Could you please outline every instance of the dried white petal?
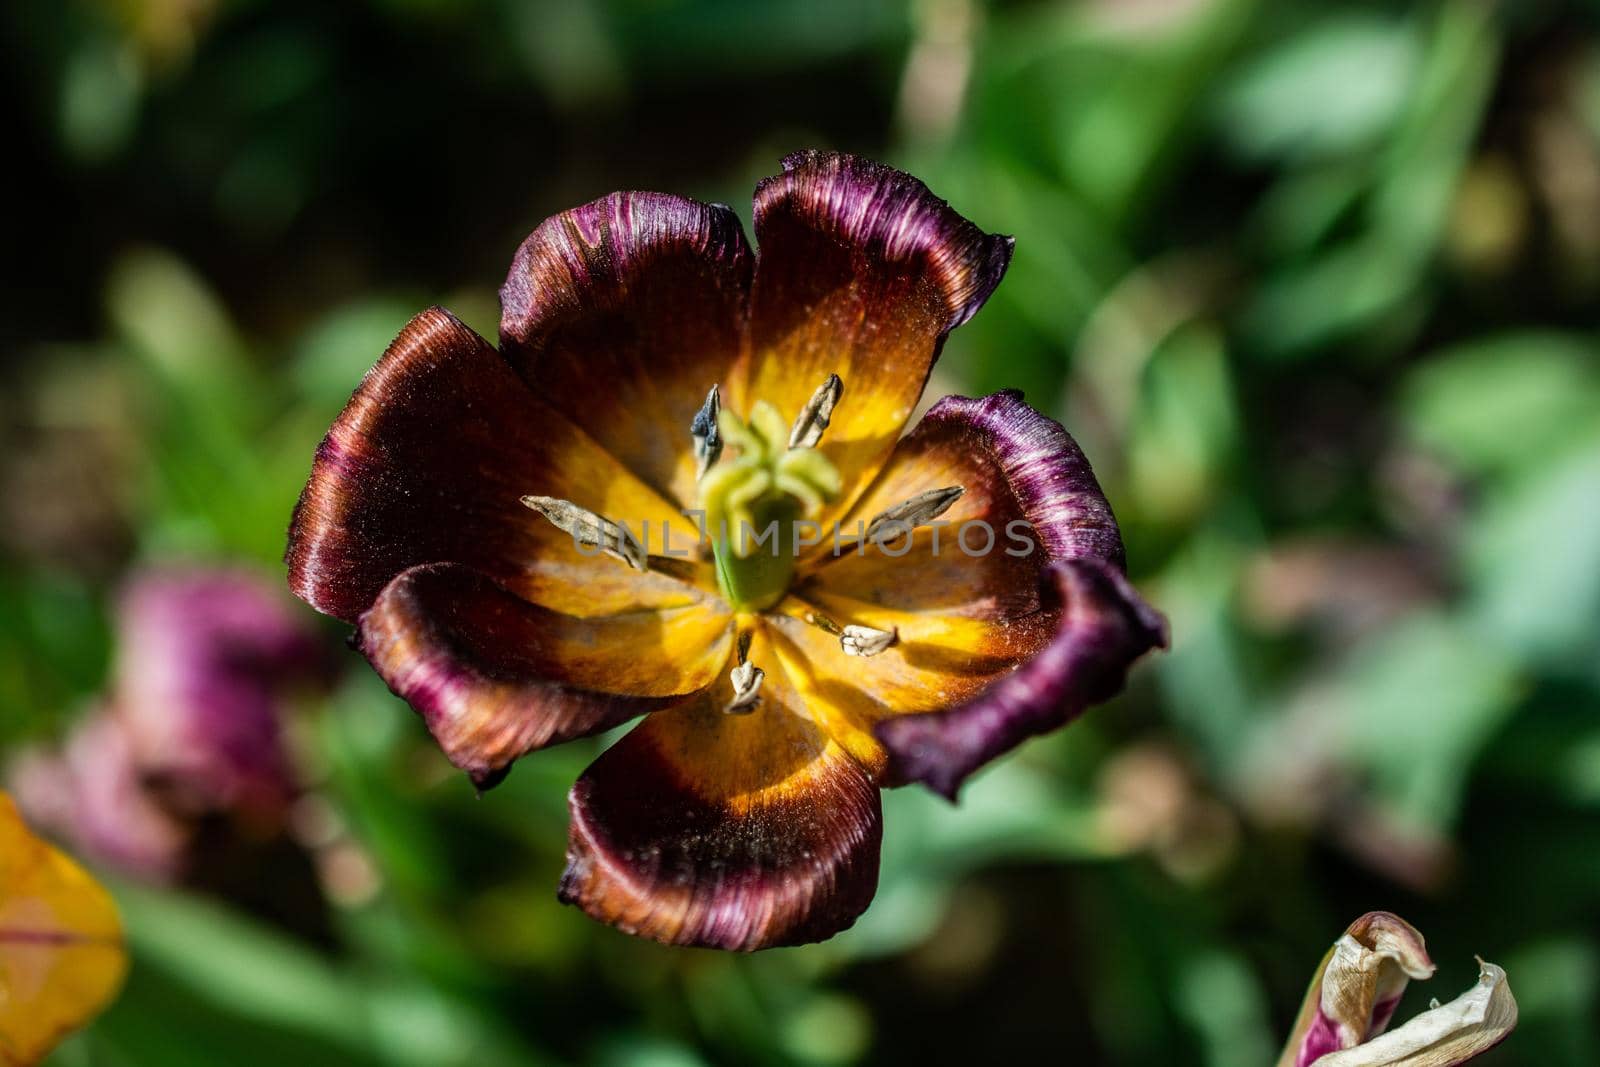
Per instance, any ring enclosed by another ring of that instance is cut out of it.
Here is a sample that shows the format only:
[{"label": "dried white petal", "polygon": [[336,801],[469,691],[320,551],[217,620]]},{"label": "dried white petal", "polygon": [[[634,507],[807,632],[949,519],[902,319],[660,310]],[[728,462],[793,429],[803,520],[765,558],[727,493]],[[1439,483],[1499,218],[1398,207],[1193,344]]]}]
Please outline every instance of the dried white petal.
[{"label": "dried white petal", "polygon": [[886,631],[859,625],[846,625],[840,633],[840,646],[847,655],[866,657],[879,654],[894,644],[897,639],[897,630],[892,628]]},{"label": "dried white petal", "polygon": [[581,508],[569,501],[548,497],[531,495],[520,498],[523,504],[542,515],[558,528],[571,535],[577,544],[596,548],[638,570],[648,570],[647,557],[642,547],[622,526],[594,512]]},{"label": "dried white petal", "polygon": [[1480,960],[1480,978],[1474,987],[1451,1002],[1422,1013],[1403,1025],[1357,1046],[1326,1054],[1315,1061],[1318,1067],[1452,1067],[1465,1063],[1502,1041],[1516,1025],[1519,1011],[1502,968]]},{"label": "dried white petal", "polygon": [[842,381],[837,374],[830,374],[826,380],[814,393],[795,420],[788,439],[789,449],[814,447],[820,440],[831,419],[831,415],[841,396],[843,388]]},{"label": "dried white petal", "polygon": [[868,543],[881,544],[892,541],[918,527],[931,522],[951,507],[964,493],[963,486],[952,486],[921,493],[877,515],[868,525],[865,536]]}]

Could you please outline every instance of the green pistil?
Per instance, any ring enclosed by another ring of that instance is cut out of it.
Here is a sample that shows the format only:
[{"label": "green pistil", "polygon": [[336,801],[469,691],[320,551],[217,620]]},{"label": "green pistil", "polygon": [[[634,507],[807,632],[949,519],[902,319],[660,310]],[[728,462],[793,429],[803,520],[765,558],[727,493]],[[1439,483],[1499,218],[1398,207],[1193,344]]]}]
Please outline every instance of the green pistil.
[{"label": "green pistil", "polygon": [[748,423],[724,409],[717,414],[717,425],[725,444],[737,450],[736,458],[726,458],[706,472],[701,482],[701,499],[706,519],[706,532],[712,541],[721,589],[736,609],[760,611],[777,604],[790,586],[798,553],[801,520],[811,519],[840,492],[840,476],[831,462],[813,447],[788,448],[790,429],[772,404],[762,401],[753,405]]}]

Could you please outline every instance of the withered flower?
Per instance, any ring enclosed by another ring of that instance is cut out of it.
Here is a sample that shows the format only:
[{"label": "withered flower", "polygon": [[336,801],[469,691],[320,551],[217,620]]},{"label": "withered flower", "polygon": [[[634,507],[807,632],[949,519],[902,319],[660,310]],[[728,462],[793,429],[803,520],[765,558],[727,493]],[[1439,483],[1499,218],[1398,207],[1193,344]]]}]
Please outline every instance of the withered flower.
[{"label": "withered flower", "polygon": [[570,796],[572,827],[562,898],[620,929],[670,943],[749,949],[822,939],[849,925],[874,895],[881,830],[880,786],[918,780],[949,796],[985,762],[1116,693],[1135,658],[1165,641],[1164,624],[1126,583],[1119,530],[1083,454],[1064,430],[1013,393],[943,399],[903,435],[946,334],[976,312],[1005,273],[1013,242],[981,232],[910,176],[849,155],[797,153],[755,192],[756,258],[732,210],[658,193],[617,193],[543,222],[518,250],[503,290],[499,351],[439,308],[414,318],[367,376],[321,445],[289,533],[290,586],[312,606],[358,625],[360,648],[393,690],[419,712],[449,759],[488,788],[524,753],[649,716],[583,774]]},{"label": "withered flower", "polygon": [[1467,1062],[1503,1041],[1517,1023],[1517,1007],[1503,969],[1479,959],[1480,979],[1474,987],[1446,1005],[1437,1004],[1391,1032],[1388,1027],[1409,981],[1431,978],[1435,970],[1419,931],[1392,913],[1372,912],[1359,918],[1333,946],[1312,983],[1278,1067],[1450,1067]]}]

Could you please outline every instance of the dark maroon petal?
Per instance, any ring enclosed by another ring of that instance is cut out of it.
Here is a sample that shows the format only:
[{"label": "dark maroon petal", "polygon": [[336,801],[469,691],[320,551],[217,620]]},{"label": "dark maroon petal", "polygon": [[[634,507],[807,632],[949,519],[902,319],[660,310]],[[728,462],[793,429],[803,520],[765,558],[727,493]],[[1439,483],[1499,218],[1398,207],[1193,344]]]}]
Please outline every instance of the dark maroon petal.
[{"label": "dark maroon petal", "polygon": [[979,767],[1028,738],[1061,727],[1091,705],[1109,698],[1122,689],[1128,668],[1142,654],[1167,643],[1166,620],[1144,603],[1122,574],[1123,548],[1114,517],[1082,452],[1060,425],[1030,408],[1014,390],[979,399],[947,396],[932,408],[907,441],[908,448],[942,445],[988,461],[1005,479],[1048,562],[1039,587],[1040,611],[1055,618],[1055,637],[1037,655],[972,698],[946,710],[900,716],[879,722],[874,731],[889,753],[888,779],[895,783],[921,781],[952,800],[962,781]]},{"label": "dark maroon petal", "polygon": [[862,489],[892,448],[918,400],[947,333],[973,315],[998,284],[1011,258],[1012,239],[985,233],[955,212],[917,179],[878,163],[838,153],[803,152],[784,159],[784,173],[761,182],[755,196],[755,228],[760,251],[751,300],[750,363],[732,398],[735,408],[765,399],[791,419],[829,374],[839,374],[845,390],[820,447],[842,473],[846,491],[840,509]]},{"label": "dark maroon petal", "polygon": [[581,618],[529,604],[479,572],[457,564],[436,564],[414,567],[397,576],[360,620],[360,648],[393,691],[418,712],[448,758],[484,789],[501,779],[514,760],[532,750],[602,731],[642,714],[679,703],[716,679],[732,648],[728,620],[702,601],[681,607]]},{"label": "dark maroon petal", "polygon": [[291,524],[287,557],[291,590],[322,612],[354,622],[389,581],[409,566],[442,561],[461,562],[513,586],[520,595],[560,608],[575,600],[613,605],[647,597],[647,583],[677,585],[657,575],[628,574],[612,560],[577,552],[570,539],[519,502],[529,493],[570,500],[593,511],[614,511],[634,529],[676,521],[679,541],[693,540],[694,528],[560,413],[534,396],[497,351],[447,312],[435,307],[412,320],[362,382],[322,443]]},{"label": "dark maroon petal", "polygon": [[746,950],[819,941],[851,925],[875,894],[882,829],[881,797],[862,767],[810,723],[775,700],[742,717],[722,712],[723,693],[698,703],[652,716],[599,758],[580,779],[569,797],[572,822],[561,899],[624,931],[671,944]]},{"label": "dark maroon petal", "polygon": [[725,386],[743,344],[753,258],[736,215],[729,208],[657,193],[623,191],[545,220],[519,247],[502,291],[501,343],[506,356],[538,395],[565,413],[649,485],[687,507],[695,500],[695,469],[690,454],[689,425],[713,383]]}]

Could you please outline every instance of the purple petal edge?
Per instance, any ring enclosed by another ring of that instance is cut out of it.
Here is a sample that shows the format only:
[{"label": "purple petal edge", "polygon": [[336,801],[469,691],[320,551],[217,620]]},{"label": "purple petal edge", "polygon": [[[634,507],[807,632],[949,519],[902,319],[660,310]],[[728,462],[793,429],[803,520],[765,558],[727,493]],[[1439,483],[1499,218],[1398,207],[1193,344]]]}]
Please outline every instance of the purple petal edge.
[{"label": "purple petal edge", "polygon": [[947,710],[885,719],[874,731],[889,752],[888,783],[920,782],[953,801],[962,782],[977,769],[1030,737],[1060,728],[1091,705],[1108,699],[1122,689],[1129,667],[1141,654],[1168,645],[1167,621],[1143,601],[1123,574],[1124,551],[1115,519],[1083,453],[1062,426],[1026,405],[1020,392],[1009,390],[978,399],[953,396],[942,399],[924,416],[927,420],[959,422],[972,450],[986,453],[1000,469],[1051,561],[1041,580],[1043,609],[1061,612],[1056,636],[1046,649],[973,699]]},{"label": "purple petal edge", "polygon": [[820,228],[879,253],[891,264],[924,257],[951,313],[943,328],[948,332],[969,320],[995,290],[1009,266],[1015,244],[1013,237],[988,234],[959,214],[917,178],[881,163],[844,153],[805,149],[782,158],[783,173],[760,181],[755,192],[756,228],[759,242],[763,219],[780,201],[793,196],[796,210],[812,217]]},{"label": "purple petal edge", "polygon": [[[395,578],[358,622],[357,647],[390,689],[416,711],[452,765],[467,773],[480,793],[499,784],[522,754],[596,733],[685,699],[600,693],[540,677],[538,669],[518,658],[515,641],[536,641],[539,621],[556,614],[522,601],[482,573],[455,564],[428,564],[407,569]],[[455,602],[434,603],[427,598],[459,593]]]},{"label": "purple petal edge", "polygon": [[1004,475],[1026,519],[1034,527],[1050,560],[1076,559],[1100,561],[1121,572],[1125,566],[1125,553],[1117,522],[1085,454],[1062,425],[1029,406],[1020,390],[1008,389],[980,398],[946,396],[933,405],[924,417],[925,424],[954,424],[966,436],[972,449],[986,454]]},{"label": "purple petal edge", "polygon": [[630,284],[656,262],[694,257],[704,261],[705,269],[725,271],[732,302],[741,306],[747,296],[754,258],[737,215],[728,205],[704,203],[672,194],[621,190],[545,219],[519,246],[500,292],[502,308],[501,341],[507,352],[528,344],[537,334],[586,311],[581,301],[625,308],[631,298]]},{"label": "purple petal edge", "polygon": [[1146,651],[1167,645],[1165,621],[1141,601],[1119,572],[1103,563],[1064,559],[1049,566],[1041,596],[1045,609],[1062,611],[1057,636],[1043,652],[969,702],[941,712],[903,716],[879,722],[875,734],[889,751],[888,784],[897,785],[921,782],[953,802],[963,781],[980,767],[1029,738],[1058,729],[1092,705],[1110,698],[1122,689],[1130,664]]}]

